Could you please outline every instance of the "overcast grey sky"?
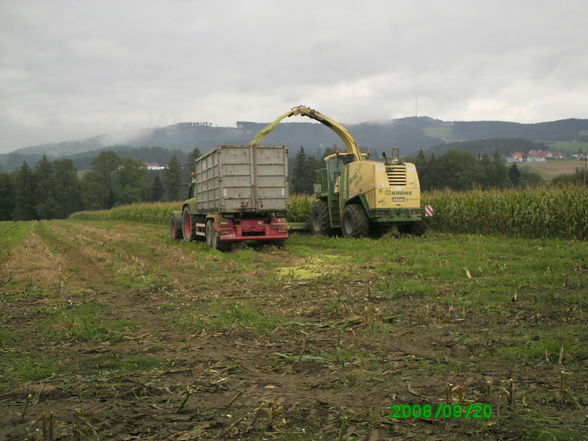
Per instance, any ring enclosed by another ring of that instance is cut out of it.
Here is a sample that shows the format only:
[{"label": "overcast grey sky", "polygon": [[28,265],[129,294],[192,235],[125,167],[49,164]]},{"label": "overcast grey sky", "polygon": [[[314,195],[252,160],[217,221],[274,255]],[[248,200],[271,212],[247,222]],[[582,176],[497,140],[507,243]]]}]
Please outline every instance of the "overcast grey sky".
[{"label": "overcast grey sky", "polygon": [[588,1],[489,1],[485,0],[405,1],[275,1],[250,0],[168,1],[0,0],[0,153],[26,146],[167,125],[182,121],[208,121],[220,125],[233,125],[237,120],[270,121],[293,106],[305,103],[342,122],[358,122],[414,115],[417,94],[419,114],[447,120],[504,120],[531,122],[577,117],[588,118]]}]

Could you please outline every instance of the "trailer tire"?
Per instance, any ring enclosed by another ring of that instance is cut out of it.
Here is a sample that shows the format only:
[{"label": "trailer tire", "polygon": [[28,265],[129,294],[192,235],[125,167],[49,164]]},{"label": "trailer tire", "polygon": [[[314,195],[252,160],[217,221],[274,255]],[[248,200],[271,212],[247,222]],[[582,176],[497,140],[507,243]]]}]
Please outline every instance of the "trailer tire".
[{"label": "trailer tire", "polygon": [[190,212],[189,207],[185,206],[182,212],[182,234],[183,240],[188,242],[194,240],[195,236],[194,229],[194,223]]},{"label": "trailer tire", "polygon": [[172,214],[170,218],[170,238],[173,240],[178,240],[182,238],[182,229],[181,220],[174,214]]},{"label": "trailer tire", "polygon": [[206,226],[206,240],[208,245],[213,249],[218,250],[224,252],[231,250],[231,243],[229,242],[220,241],[218,232],[215,227],[215,221],[211,219],[207,221]]},{"label": "trailer tire", "polygon": [[344,209],[342,218],[341,227],[343,236],[349,238],[355,238],[366,237],[369,233],[370,226],[368,218],[362,206],[358,204],[349,204]]},{"label": "trailer tire", "polygon": [[212,248],[212,239],[214,231],[214,220],[210,219],[206,221],[205,232],[206,242],[208,246]]},{"label": "trailer tire", "polygon": [[332,231],[330,225],[328,204],[326,200],[322,199],[313,204],[311,211],[310,227],[312,235],[330,235]]}]

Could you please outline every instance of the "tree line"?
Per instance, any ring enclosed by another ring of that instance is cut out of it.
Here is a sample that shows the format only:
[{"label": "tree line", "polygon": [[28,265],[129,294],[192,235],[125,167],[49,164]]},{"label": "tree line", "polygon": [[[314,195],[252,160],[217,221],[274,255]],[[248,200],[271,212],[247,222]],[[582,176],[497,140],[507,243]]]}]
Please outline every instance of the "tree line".
[{"label": "tree line", "polygon": [[195,148],[188,157],[186,164],[180,163],[176,156],[172,157],[163,172],[148,170],[144,163],[139,160],[119,156],[115,151],[103,151],[91,161],[91,169],[78,174],[72,159],[49,160],[45,155],[33,168],[25,161],[18,169],[7,173],[0,173],[0,220],[25,220],[65,218],[75,211],[108,209],[114,206],[143,201],[177,200],[181,198],[180,191],[181,184],[187,182],[193,169],[194,159],[200,155],[199,149]]},{"label": "tree line", "polygon": [[[186,163],[181,163],[174,154],[163,172],[148,170],[143,162],[137,159],[122,157],[114,151],[104,151],[91,160],[91,169],[78,172],[71,159],[50,160],[45,156],[32,168],[25,162],[16,170],[0,174],[0,220],[24,220],[66,218],[74,211],[108,209],[114,206],[144,201],[173,201],[185,198],[180,185],[189,182],[195,159],[201,154],[196,147],[189,155]],[[519,170],[515,162],[507,167],[499,153],[478,155],[456,150],[451,150],[441,155],[425,155],[422,150],[416,157],[405,159],[416,164],[422,190],[448,189],[459,190],[536,186],[544,184],[540,175]],[[306,153],[304,147],[300,147],[289,167],[291,194],[312,194],[317,170],[324,167],[323,157],[336,152],[337,145],[326,149],[317,157]],[[588,185],[588,172],[578,169],[574,175],[563,175],[552,180],[554,185],[567,184]]]},{"label": "tree line", "polygon": [[[405,158],[407,162],[412,162],[416,165],[422,190],[449,189],[458,190],[518,187],[534,186],[543,184],[543,180],[540,175],[523,171],[514,164],[507,166],[497,151],[493,155],[483,154],[475,155],[471,153],[457,150],[451,150],[439,156],[432,154],[426,156],[422,150],[416,157]],[[312,194],[317,169],[324,168],[324,161],[306,153],[301,146],[295,157],[290,171],[292,192]],[[338,147],[334,146],[324,151],[322,158],[335,152]]]}]

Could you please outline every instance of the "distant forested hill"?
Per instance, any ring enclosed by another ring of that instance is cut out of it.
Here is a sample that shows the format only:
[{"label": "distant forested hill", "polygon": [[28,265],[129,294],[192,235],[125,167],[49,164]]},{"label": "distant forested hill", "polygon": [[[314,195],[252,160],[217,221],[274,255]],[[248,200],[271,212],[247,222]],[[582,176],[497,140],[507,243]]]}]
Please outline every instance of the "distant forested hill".
[{"label": "distant forested hill", "polygon": [[542,142],[571,141],[577,140],[582,136],[584,131],[588,131],[588,120],[584,119],[567,119],[557,121],[529,124],[523,124],[510,122],[490,121],[460,122],[454,122],[452,126],[451,137],[456,139],[469,140],[487,138],[524,138],[529,140]]},{"label": "distant forested hill", "polygon": [[[443,152],[455,148],[473,153],[492,153],[496,150],[504,154],[536,148],[546,148],[545,144],[584,141],[588,135],[588,119],[569,119],[544,123],[524,124],[497,121],[447,122],[427,117],[409,117],[345,125],[355,136],[362,149],[380,152],[388,150],[393,146],[399,146],[403,155],[414,155],[419,151],[435,146],[431,151]],[[190,152],[196,147],[203,153],[220,144],[248,144],[267,123],[239,121],[235,127],[216,127],[209,123],[180,123],[166,127],[140,130],[133,133],[96,136],[82,140],[33,146],[19,149],[9,154],[0,155],[0,166],[5,170],[16,169],[24,160],[34,165],[44,153],[51,158],[72,157],[77,167],[82,168],[89,163],[90,159],[106,149],[118,151],[122,156],[131,157],[148,162],[166,163],[174,153],[182,160],[181,155]],[[296,152],[303,145],[307,154],[316,155],[335,145],[342,147],[342,141],[328,128],[315,122],[284,122],[264,139],[263,144],[283,144],[289,146],[291,153]],[[479,140],[473,144],[457,142]]]},{"label": "distant forested hill", "polygon": [[470,153],[475,155],[480,154],[486,154],[491,155],[496,151],[503,155],[509,155],[515,152],[522,152],[526,153],[530,150],[535,149],[548,149],[547,145],[543,143],[530,141],[526,139],[516,138],[493,138],[486,139],[467,141],[452,142],[433,146],[426,150],[426,153],[431,153],[436,155],[440,155],[452,150],[458,150]]}]

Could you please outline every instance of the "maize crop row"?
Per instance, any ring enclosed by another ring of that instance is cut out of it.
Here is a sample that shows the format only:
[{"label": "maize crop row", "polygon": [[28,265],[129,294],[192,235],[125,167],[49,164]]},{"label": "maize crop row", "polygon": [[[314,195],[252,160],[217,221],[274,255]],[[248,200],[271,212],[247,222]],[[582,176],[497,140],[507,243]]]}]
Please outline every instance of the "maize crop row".
[{"label": "maize crop row", "polygon": [[[423,194],[423,204],[433,205],[435,216],[426,220],[429,228],[440,231],[482,234],[491,234],[496,233],[524,237],[557,237],[569,239],[588,239],[588,191],[583,187],[570,186],[519,190],[515,189],[501,190],[477,190],[465,192],[437,191]],[[167,223],[172,210],[181,208],[181,202],[161,202],[157,203],[141,203],[116,207],[110,210],[75,212],[71,217],[75,219],[100,220],[118,220],[160,224]],[[308,195],[291,195],[289,203],[289,210],[287,218],[288,222],[308,222],[314,198]]]},{"label": "maize crop row", "polygon": [[575,186],[561,187],[496,190],[477,190],[465,192],[437,191],[423,194],[423,204],[432,204],[436,215],[426,220],[430,228],[440,231],[451,232],[460,232],[481,234],[498,233],[512,236],[540,238],[545,237],[556,237],[570,239],[588,239],[588,191],[585,187]]}]

